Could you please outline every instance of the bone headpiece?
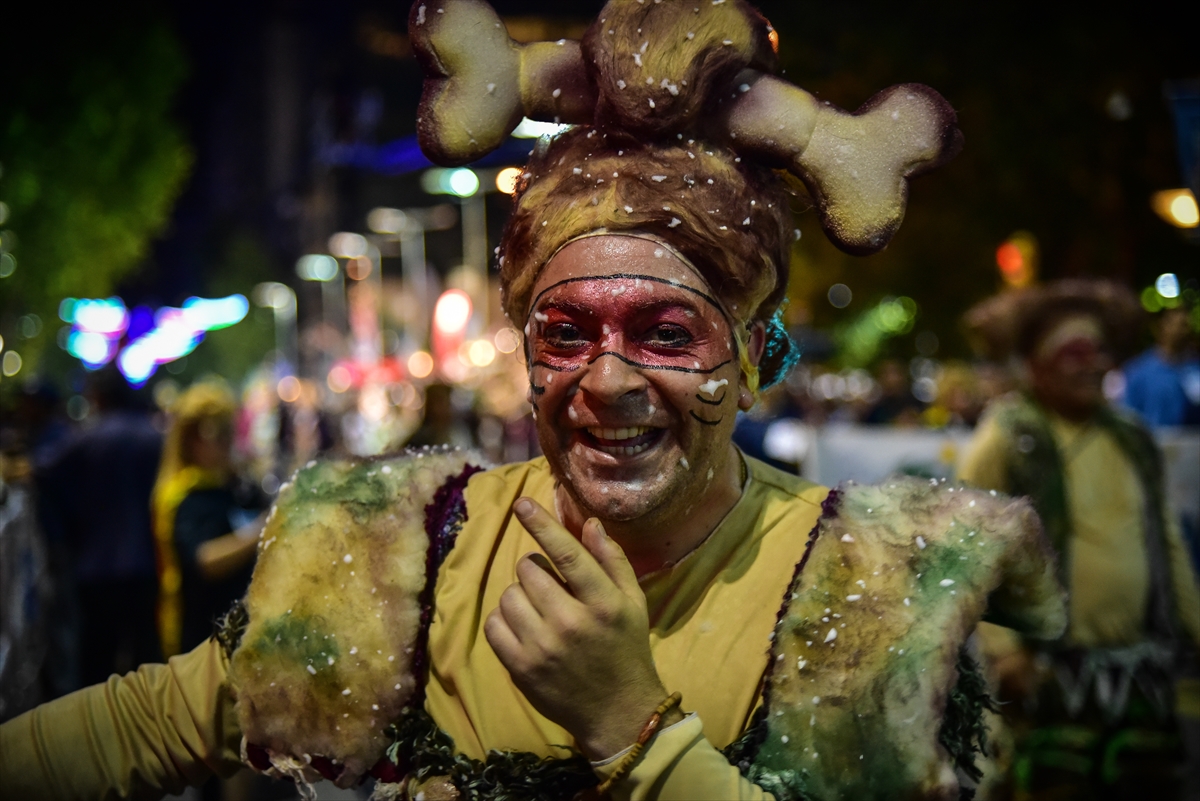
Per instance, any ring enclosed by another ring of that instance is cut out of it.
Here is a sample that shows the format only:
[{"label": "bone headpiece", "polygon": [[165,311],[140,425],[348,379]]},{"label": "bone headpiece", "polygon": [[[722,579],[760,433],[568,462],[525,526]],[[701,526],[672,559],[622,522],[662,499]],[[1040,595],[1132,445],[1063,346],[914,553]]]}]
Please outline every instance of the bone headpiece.
[{"label": "bone headpiece", "polygon": [[883,249],[903,219],[909,179],[951,158],[962,144],[954,112],[938,93],[920,84],[904,84],[881,91],[854,113],[844,112],[775,75],[777,36],[767,21],[743,0],[610,0],[582,39],[520,44],[511,40],[498,16],[484,0],[416,0],[409,18],[410,35],[427,77],[418,120],[419,143],[432,161],[450,166],[472,162],[497,148],[523,118],[593,126],[600,131],[618,129],[647,141],[690,133],[769,166],[786,169],[806,184],[828,238],[848,253],[864,255]]}]

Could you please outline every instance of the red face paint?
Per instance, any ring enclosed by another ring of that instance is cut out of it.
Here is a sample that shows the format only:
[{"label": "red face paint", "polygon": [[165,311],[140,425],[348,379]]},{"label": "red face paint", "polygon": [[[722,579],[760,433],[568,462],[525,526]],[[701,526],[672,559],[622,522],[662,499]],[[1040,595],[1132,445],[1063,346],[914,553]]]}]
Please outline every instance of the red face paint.
[{"label": "red face paint", "polygon": [[559,372],[572,372],[595,362],[604,354],[612,355],[636,369],[661,370],[707,375],[734,361],[736,352],[729,325],[715,300],[697,289],[657,277],[625,274],[608,276],[567,279],[542,291],[535,300],[529,322],[530,364]]},{"label": "red face paint", "polygon": [[712,492],[714,486],[736,486],[738,473],[730,441],[738,408],[740,367],[732,328],[716,300],[691,268],[654,241],[626,236],[595,236],[566,245],[545,267],[535,288],[526,330],[531,390],[539,441],[562,490],[560,503],[586,517],[596,515],[610,521],[648,518],[649,531],[661,520],[676,523],[721,496]]}]

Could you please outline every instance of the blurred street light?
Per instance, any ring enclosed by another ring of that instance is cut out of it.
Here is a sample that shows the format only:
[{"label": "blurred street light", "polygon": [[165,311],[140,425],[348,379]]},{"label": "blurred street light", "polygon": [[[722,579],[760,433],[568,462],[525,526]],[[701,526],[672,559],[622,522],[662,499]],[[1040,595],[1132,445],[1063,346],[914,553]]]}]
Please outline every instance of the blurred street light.
[{"label": "blurred street light", "polygon": [[433,358],[427,351],[415,351],[409,358],[407,364],[410,374],[416,378],[425,378],[431,374],[434,366]]},{"label": "blurred street light", "polygon": [[1154,193],[1151,198],[1151,205],[1154,211],[1163,219],[1171,225],[1181,228],[1194,228],[1200,225],[1200,211],[1195,197],[1190,189],[1184,188],[1159,191]]},{"label": "blurred street light", "polygon": [[336,257],[348,259],[363,257],[368,255],[369,244],[363,235],[351,232],[340,232],[332,235],[328,242],[329,252]]},{"label": "blurred street light", "polygon": [[337,260],[332,256],[325,254],[307,254],[298,260],[296,266],[297,275],[304,280],[321,282],[322,295],[322,313],[326,323],[339,330],[343,329],[346,316],[345,286]]},{"label": "blurred street light", "polygon": [[508,167],[502,169],[497,173],[495,181],[496,188],[501,192],[512,196],[516,190],[517,182],[522,173],[521,167]]},{"label": "blurred street light", "polygon": [[255,303],[261,307],[272,309],[274,314],[276,347],[281,363],[280,367],[286,375],[292,375],[297,367],[297,347],[296,316],[297,308],[295,292],[289,287],[279,282],[264,282],[255,286],[253,296]]},{"label": "blurred street light", "polygon": [[462,198],[470,197],[478,193],[481,183],[480,176],[474,171],[468,168],[431,168],[423,173],[421,179],[422,188],[429,194],[447,194]]},{"label": "blurred street light", "polygon": [[435,306],[433,323],[438,332],[448,335],[461,335],[466,329],[472,310],[472,303],[470,297],[460,289],[451,289],[442,293]]}]

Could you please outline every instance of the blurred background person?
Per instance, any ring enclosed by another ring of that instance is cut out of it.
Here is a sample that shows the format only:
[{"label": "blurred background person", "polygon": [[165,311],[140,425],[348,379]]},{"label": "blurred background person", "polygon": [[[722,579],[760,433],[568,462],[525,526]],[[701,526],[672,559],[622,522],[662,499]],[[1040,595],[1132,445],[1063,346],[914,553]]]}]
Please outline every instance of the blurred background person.
[{"label": "blurred background person", "polygon": [[464,448],[474,447],[476,443],[471,422],[467,414],[458,412],[455,408],[452,388],[446,384],[434,383],[426,387],[423,422],[406,445],[416,447],[446,445]]},{"label": "blurred background person", "polygon": [[1062,581],[1070,594],[1070,622],[1064,638],[1058,643],[1021,643],[1013,631],[983,624],[978,639],[998,679],[1001,700],[1025,702],[1005,709],[1018,737],[1018,775],[1034,798],[1057,798],[1070,787],[1090,798],[1126,798],[1136,787],[1160,798],[1176,797],[1173,713],[1178,712],[1192,770],[1196,770],[1200,726],[1193,682],[1178,682],[1184,673],[1196,674],[1196,646],[1200,644],[1200,589],[1176,521],[1165,503],[1162,457],[1149,432],[1139,422],[1108,407],[1103,390],[1104,377],[1136,330],[1141,308],[1128,290],[1108,282],[1061,281],[1034,290],[1004,293],[968,312],[968,326],[994,357],[1016,354],[1026,366],[1027,388],[994,401],[977,429],[958,476],[974,485],[1028,497],[1040,516],[1052,546],[1057,550]]},{"label": "blurred background person", "polygon": [[[86,393],[91,424],[77,430],[39,474],[41,522],[53,549],[68,560],[58,579],[72,584],[77,605],[79,656],[79,687],[105,680],[111,673],[122,673],[146,661],[161,659],[154,628],[155,580],[153,537],[150,516],[150,497],[162,447],[162,436],[153,424],[147,405],[113,367],[89,374]],[[59,622],[71,626],[70,617]]]},{"label": "blurred background person", "polygon": [[880,396],[863,417],[863,423],[878,425],[920,426],[923,404],[913,395],[906,367],[900,360],[886,359],[879,363],[877,373]]},{"label": "blurred background person", "polygon": [[1152,325],[1156,344],[1126,364],[1124,368],[1125,387],[1122,400],[1123,404],[1139,414],[1146,424],[1155,427],[1188,426],[1200,425],[1200,363],[1190,322],[1190,310],[1184,305],[1159,312]]},{"label": "blurred background person", "polygon": [[215,621],[229,611],[248,589],[266,500],[251,484],[239,481],[231,457],[236,406],[230,389],[217,382],[199,382],[184,392],[174,404],[154,493],[154,523],[160,581],[158,621],[160,639],[166,656],[190,650],[212,635]]}]

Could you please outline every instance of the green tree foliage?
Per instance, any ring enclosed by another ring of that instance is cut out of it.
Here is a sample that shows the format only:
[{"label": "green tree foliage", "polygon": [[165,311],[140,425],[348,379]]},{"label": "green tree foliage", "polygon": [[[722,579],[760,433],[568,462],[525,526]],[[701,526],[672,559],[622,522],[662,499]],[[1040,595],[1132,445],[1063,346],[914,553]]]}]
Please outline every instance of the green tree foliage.
[{"label": "green tree foliage", "polygon": [[[9,78],[0,92],[0,197],[11,209],[5,228],[15,233],[17,271],[0,281],[0,325],[9,343],[18,316],[33,311],[49,322],[63,296],[106,296],[117,281],[139,266],[153,237],[163,230],[193,158],[181,127],[172,119],[172,106],[188,70],[181,46],[167,25],[135,5],[129,6],[55,6],[55,16],[21,29],[9,28],[4,57]],[[54,336],[56,325],[44,325],[39,338],[23,343],[26,365]]]}]

